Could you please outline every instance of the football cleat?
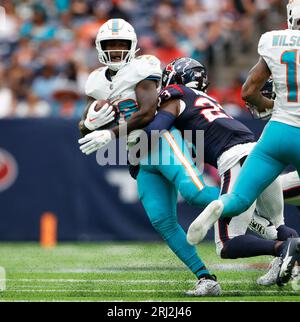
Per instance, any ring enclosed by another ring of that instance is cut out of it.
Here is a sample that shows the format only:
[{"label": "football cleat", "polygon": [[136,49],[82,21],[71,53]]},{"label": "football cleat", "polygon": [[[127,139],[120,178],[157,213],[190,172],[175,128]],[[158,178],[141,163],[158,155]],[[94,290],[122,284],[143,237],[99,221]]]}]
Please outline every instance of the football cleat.
[{"label": "football cleat", "polygon": [[300,238],[290,238],[285,242],[284,243],[286,244],[282,251],[281,255],[280,256],[281,261],[280,266],[280,270],[279,270],[276,282],[278,286],[284,286],[292,277],[293,269],[295,265],[296,261],[298,261],[299,263],[300,257]]},{"label": "football cleat", "polygon": [[257,283],[258,285],[267,286],[275,285],[277,280],[277,277],[279,273],[281,265],[281,258],[279,257],[275,257],[272,261],[269,266],[268,271],[265,275],[262,276],[257,279]]},{"label": "football cleat", "polygon": [[198,244],[198,243],[204,239],[208,231],[221,216],[224,206],[221,200],[216,200],[212,202],[204,209],[204,210],[192,223],[189,227],[187,234],[187,240],[189,244],[194,245]]},{"label": "football cleat", "polygon": [[191,290],[186,292],[185,294],[189,296],[220,296],[221,294],[221,287],[217,281],[216,276],[212,274],[210,278],[204,277],[198,280],[195,285],[194,289]]}]

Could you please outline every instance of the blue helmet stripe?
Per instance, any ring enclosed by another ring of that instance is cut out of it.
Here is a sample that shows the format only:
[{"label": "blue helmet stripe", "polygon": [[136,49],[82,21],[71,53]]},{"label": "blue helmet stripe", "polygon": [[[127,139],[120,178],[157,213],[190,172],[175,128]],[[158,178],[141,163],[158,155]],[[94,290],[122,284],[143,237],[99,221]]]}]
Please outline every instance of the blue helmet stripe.
[{"label": "blue helmet stripe", "polygon": [[117,19],[113,19],[112,28],[112,32],[118,32],[118,20]]}]

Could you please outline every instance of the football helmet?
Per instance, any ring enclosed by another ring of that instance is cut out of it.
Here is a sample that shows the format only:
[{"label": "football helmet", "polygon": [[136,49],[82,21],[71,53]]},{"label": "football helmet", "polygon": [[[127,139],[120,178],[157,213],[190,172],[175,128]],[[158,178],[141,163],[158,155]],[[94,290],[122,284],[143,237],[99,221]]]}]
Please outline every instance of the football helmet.
[{"label": "football helmet", "polygon": [[166,66],[162,74],[162,87],[165,87],[169,85],[174,84],[184,85],[191,88],[205,92],[209,84],[208,82],[207,71],[203,65],[197,61],[191,58],[185,57],[175,60]]},{"label": "football helmet", "polygon": [[[96,41],[95,41],[97,52],[98,50],[98,56],[100,63],[106,65],[110,69],[114,71],[118,71],[122,67],[128,63],[134,58],[137,51],[136,49],[137,43],[137,37],[134,29],[131,24],[122,19],[110,19],[100,27],[96,37]],[[112,62],[111,53],[119,50],[105,50],[103,43],[108,40],[126,40],[130,42],[130,46],[129,50],[120,50],[121,54],[121,61],[117,62]]]},{"label": "football helmet", "polygon": [[[246,106],[253,117],[255,119],[259,119],[266,120],[270,118],[272,114],[272,110],[267,110],[263,112],[259,112],[255,106],[246,102]],[[262,95],[270,99],[275,100],[276,96],[276,94],[274,91],[274,87],[273,80],[271,77],[265,84],[261,90]]]},{"label": "football helmet", "polygon": [[291,29],[296,30],[300,30],[300,0],[289,0],[289,2],[287,5],[287,12],[288,28]]}]

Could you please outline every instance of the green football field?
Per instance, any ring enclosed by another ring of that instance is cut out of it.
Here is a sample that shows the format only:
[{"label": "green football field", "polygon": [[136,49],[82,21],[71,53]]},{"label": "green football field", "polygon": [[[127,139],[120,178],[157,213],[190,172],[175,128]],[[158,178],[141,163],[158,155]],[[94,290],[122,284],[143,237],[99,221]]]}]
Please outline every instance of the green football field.
[{"label": "green football field", "polygon": [[152,243],[120,242],[118,243],[63,243],[52,249],[42,249],[37,243],[0,243],[0,266],[4,267],[6,272],[6,290],[0,292],[0,301],[204,301],[300,301],[300,290],[295,292],[291,284],[281,288],[275,286],[267,288],[256,285],[256,280],[265,270],[270,258],[266,257],[260,257],[244,260],[220,260],[216,255],[213,243],[205,243],[199,246],[199,250],[212,272],[216,274],[222,286],[223,296],[216,298],[193,298],[185,296],[184,292],[194,286],[194,275],[188,271],[163,243]]}]

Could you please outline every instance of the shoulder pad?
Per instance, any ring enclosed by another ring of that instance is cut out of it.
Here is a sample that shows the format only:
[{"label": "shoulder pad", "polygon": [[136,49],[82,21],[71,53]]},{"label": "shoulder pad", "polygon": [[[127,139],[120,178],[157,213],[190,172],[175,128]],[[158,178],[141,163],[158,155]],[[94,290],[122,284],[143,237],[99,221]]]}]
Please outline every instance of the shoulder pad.
[{"label": "shoulder pad", "polygon": [[85,93],[88,97],[89,96],[93,97],[94,91],[98,89],[96,88],[99,82],[99,76],[100,78],[102,77],[101,74],[106,68],[107,67],[100,67],[89,74],[88,78],[85,85]]},{"label": "shoulder pad", "polygon": [[152,55],[142,55],[137,57],[136,57],[133,62],[133,66],[135,69],[138,75],[142,78],[146,78],[152,75],[158,77],[160,80],[162,73],[160,61],[159,59]]},{"label": "shoulder pad", "polygon": [[180,99],[184,94],[184,86],[180,85],[169,85],[162,90],[159,95],[159,103],[158,105],[160,106],[166,102],[166,101],[174,99]]},{"label": "shoulder pad", "polygon": [[258,52],[260,56],[264,56],[266,54],[266,50],[272,46],[268,46],[268,41],[271,40],[273,34],[272,30],[271,32],[267,32],[261,35],[258,45]]},{"label": "shoulder pad", "polygon": [[140,60],[144,62],[146,62],[151,65],[155,65],[159,64],[160,66],[160,61],[156,56],[152,55],[141,55],[139,56],[138,56],[134,59]]}]

